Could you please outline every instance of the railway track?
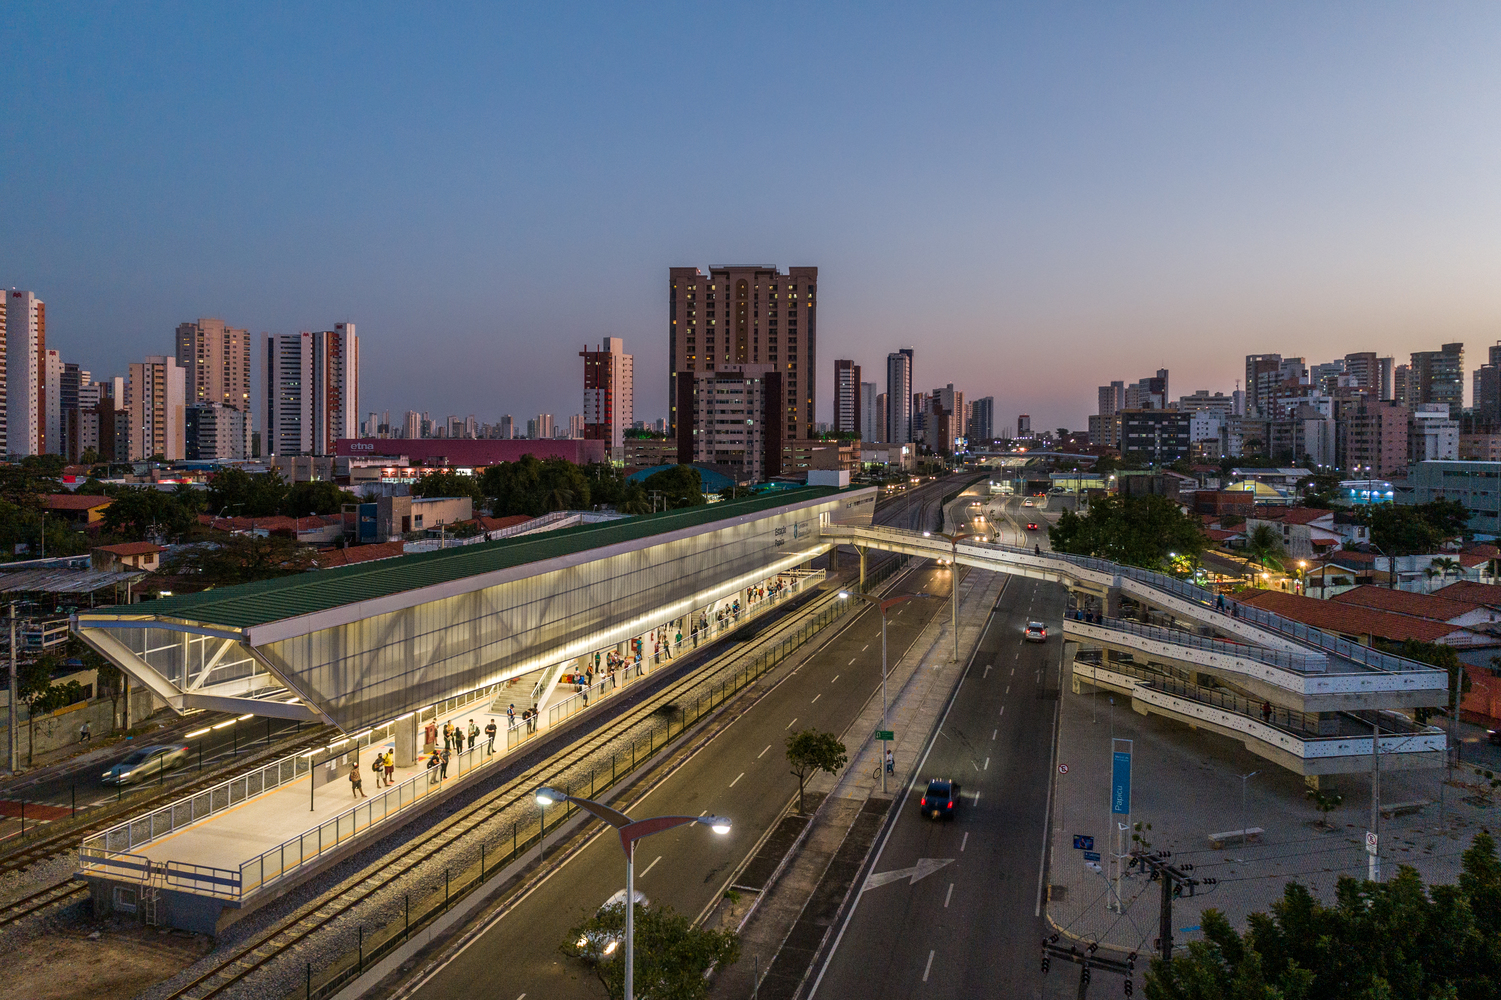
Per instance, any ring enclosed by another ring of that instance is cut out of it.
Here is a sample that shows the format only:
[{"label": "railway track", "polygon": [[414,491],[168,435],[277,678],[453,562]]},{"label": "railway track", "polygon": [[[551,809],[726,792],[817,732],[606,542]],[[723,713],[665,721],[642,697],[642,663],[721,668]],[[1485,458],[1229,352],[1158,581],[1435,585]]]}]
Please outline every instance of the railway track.
[{"label": "railway track", "polygon": [[[682,697],[682,682],[673,682],[650,694],[575,744],[527,769],[500,788],[481,796],[437,827],[425,832],[422,852],[405,856],[396,864],[373,867],[345,888],[333,892],[301,913],[294,914],[227,955],[213,967],[166,996],[165,1000],[210,1000],[388,886],[437,857],[451,845],[472,835],[479,826],[523,800],[529,800],[538,785],[588,759],[601,745],[630,730],[635,725]],[[804,605],[801,612],[778,621],[763,636],[768,644],[775,642],[782,633],[795,631],[805,619],[839,598],[832,591]],[[722,672],[733,671],[742,650],[733,646],[705,665],[680,679],[695,684],[714,681]]]},{"label": "railway track", "polygon": [[8,925],[56,904],[72,901],[87,895],[89,891],[88,886],[67,881],[52,885],[0,907],[0,927]]},{"label": "railway track", "polygon": [[[95,821],[45,836],[0,859],[0,875],[20,871],[73,849],[86,837],[122,822],[127,815],[138,813],[232,779],[264,765],[264,761],[179,785],[132,804],[128,812],[114,812]],[[327,742],[332,732],[331,727],[321,727],[318,731],[302,739],[278,748],[277,753],[284,756],[295,754]],[[0,906],[0,926],[4,923],[4,909]]]}]

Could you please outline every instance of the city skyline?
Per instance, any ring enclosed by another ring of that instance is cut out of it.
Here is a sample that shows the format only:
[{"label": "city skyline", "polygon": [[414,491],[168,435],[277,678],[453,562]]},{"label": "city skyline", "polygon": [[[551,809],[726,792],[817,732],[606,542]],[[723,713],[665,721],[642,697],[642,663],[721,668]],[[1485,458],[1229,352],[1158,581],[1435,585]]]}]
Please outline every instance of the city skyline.
[{"label": "city skyline", "polygon": [[[1026,411],[1038,426],[1082,425],[1093,387],[1123,371],[1172,367],[1181,386],[1229,388],[1248,341],[1333,358],[1358,349],[1405,357],[1418,344],[1493,343],[1501,324],[1495,281],[1497,197],[1490,184],[1498,141],[1482,126],[1501,91],[1493,58],[1501,30],[1480,6],[1348,16],[1333,9],[1058,13],[805,11],[785,37],[774,19],[725,12],[730,42],[712,58],[699,52],[709,27],[663,13],[596,8],[591,14],[430,15],[415,23],[252,13],[106,11],[67,18],[65,8],[21,6],[5,26],[13,127],[0,155],[12,195],[0,280],[49,301],[49,341],[99,371],[122,371],[192,316],[219,316],[253,333],[292,334],[338,316],[358,323],[366,346],[365,408],[483,413],[557,411],[577,358],[551,346],[617,336],[635,346],[641,416],[655,420],[667,397],[661,269],[749,260],[821,266],[821,357],[847,357],[873,371],[894,345],[915,343],[924,360],[919,379],[996,397],[1002,423]],[[802,101],[742,102],[755,138],[682,145],[661,110],[684,90],[731,94],[773,81]],[[181,51],[198,51],[219,67],[212,79],[185,89],[167,71]],[[728,187],[746,193],[709,213],[685,210]],[[410,365],[410,344],[464,364]],[[815,420],[833,420],[825,380]],[[233,154],[206,158],[185,151],[218,146]],[[324,53],[349,53],[337,75]],[[91,71],[58,75],[57,59]]]}]

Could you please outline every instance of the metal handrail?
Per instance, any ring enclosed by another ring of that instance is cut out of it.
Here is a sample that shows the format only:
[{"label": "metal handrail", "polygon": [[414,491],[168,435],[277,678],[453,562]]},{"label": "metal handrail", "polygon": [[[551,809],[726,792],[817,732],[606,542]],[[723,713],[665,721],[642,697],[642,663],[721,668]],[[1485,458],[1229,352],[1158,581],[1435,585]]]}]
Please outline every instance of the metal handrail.
[{"label": "metal handrail", "polygon": [[1221,654],[1249,659],[1301,673],[1323,673],[1327,665],[1327,657],[1316,653],[1297,653],[1196,635],[1185,631],[1140,623],[1125,619],[1102,616],[1086,618],[1076,611],[1073,620],[1121,631],[1163,642]]}]

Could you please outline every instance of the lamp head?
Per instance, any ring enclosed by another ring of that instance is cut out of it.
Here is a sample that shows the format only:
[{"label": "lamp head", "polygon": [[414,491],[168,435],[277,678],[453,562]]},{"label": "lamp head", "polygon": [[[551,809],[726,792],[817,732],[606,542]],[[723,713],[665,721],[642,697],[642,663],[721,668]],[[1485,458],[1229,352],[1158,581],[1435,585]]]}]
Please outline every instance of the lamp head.
[{"label": "lamp head", "polygon": [[566,801],[568,795],[555,789],[546,786],[542,786],[536,791],[535,795],[537,803],[541,806],[556,804]]},{"label": "lamp head", "polygon": [[840,590],[837,596],[842,599],[848,599],[850,595],[848,591]]},{"label": "lamp head", "polygon": [[929,531],[924,531],[923,533],[923,537],[928,538],[926,537],[931,537],[931,532]]},{"label": "lamp head", "polygon": [[731,821],[727,818],[716,816],[699,817],[699,822],[709,826],[715,834],[723,835],[728,834],[732,827]]}]

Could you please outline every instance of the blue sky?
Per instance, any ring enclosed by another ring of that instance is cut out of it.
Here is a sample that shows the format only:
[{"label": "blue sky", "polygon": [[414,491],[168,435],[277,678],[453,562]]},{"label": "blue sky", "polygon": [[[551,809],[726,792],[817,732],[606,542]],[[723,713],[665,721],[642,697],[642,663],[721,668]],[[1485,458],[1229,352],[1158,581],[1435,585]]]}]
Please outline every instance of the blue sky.
[{"label": "blue sky", "polygon": [[1171,367],[1173,390],[1232,389],[1246,352],[1278,351],[1319,360],[1367,349],[1400,355],[1461,339],[1472,368],[1501,335],[1501,59],[1501,13],[1492,5],[593,5],[323,4],[44,4],[9,3],[0,30],[4,130],[0,132],[0,284],[34,289],[48,302],[49,346],[105,375],[148,353],[170,353],[176,323],[217,314],[260,335],[356,321],[363,342],[363,409],[522,417],[579,410],[579,348],[618,335],[637,356],[637,417],[665,413],[667,267],[734,263],[820,266],[819,401],[826,420],[834,357],[854,357],[874,379],[888,350],[915,344],[918,388],[953,382],[971,396],[995,395],[999,421],[1028,411],[1035,426],[1082,426],[1100,382]]}]

